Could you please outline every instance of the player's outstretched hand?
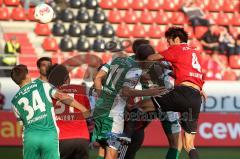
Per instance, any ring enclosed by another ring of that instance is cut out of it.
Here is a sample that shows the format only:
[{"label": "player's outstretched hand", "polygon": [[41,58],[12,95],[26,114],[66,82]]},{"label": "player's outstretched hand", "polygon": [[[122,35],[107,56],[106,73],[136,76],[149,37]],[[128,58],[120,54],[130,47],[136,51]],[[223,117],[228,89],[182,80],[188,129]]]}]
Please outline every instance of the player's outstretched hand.
[{"label": "player's outstretched hand", "polygon": [[149,96],[163,95],[169,92],[169,90],[168,90],[164,87],[156,87],[154,88],[150,88],[149,91]]},{"label": "player's outstretched hand", "polygon": [[92,111],[88,110],[84,112],[82,112],[83,116],[85,119],[90,117],[91,112]]},{"label": "player's outstretched hand", "polygon": [[205,103],[207,99],[207,95],[203,90],[199,93],[201,93],[202,98]]}]

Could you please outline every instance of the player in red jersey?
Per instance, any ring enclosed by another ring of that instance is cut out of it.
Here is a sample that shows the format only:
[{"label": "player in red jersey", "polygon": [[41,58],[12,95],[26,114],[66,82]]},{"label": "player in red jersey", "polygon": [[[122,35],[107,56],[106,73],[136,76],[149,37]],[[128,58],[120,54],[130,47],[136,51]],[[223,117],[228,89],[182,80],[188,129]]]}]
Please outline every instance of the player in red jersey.
[{"label": "player in red jersey", "polygon": [[[69,107],[58,101],[54,102],[55,107],[55,111],[57,119],[57,124],[60,130],[60,134],[59,136],[60,142],[59,146],[61,159],[88,159],[89,157],[88,147],[89,143],[89,133],[86,121],[84,116],[77,110]],[[69,74],[65,66],[56,64],[49,68],[48,73],[48,82],[59,88],[62,92],[67,93],[72,96],[80,103],[88,109],[89,109],[89,101],[85,93],[84,88],[80,85],[69,85],[70,81]]]},{"label": "player in red jersey", "polygon": [[171,27],[164,33],[170,47],[165,51],[159,54],[149,55],[148,60],[152,61],[156,61],[164,59],[172,64],[173,71],[176,76],[174,89],[168,93],[164,95],[160,96],[155,96],[150,99],[141,101],[138,105],[146,111],[152,111],[157,109],[160,112],[173,111],[181,113],[181,120],[180,122],[182,127],[185,132],[183,138],[183,143],[184,149],[188,152],[190,159],[199,159],[198,154],[194,146],[194,142],[195,136],[197,129],[197,123],[200,111],[202,100],[201,96],[202,88],[204,83],[202,70],[201,65],[201,59],[200,55],[198,51],[190,47],[187,43],[188,39],[188,35],[183,28],[175,27]]}]

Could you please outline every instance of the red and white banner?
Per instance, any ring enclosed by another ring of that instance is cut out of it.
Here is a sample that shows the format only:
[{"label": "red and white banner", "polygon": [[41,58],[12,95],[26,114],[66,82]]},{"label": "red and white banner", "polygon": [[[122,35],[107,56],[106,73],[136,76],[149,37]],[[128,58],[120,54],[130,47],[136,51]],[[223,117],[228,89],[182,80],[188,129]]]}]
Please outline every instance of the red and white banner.
[{"label": "red and white banner", "polygon": [[[200,117],[198,124],[198,132],[196,138],[195,145],[197,146],[224,147],[231,147],[233,146],[240,147],[240,114],[238,113],[202,113],[201,112]],[[144,145],[147,146],[167,146],[168,144],[167,139],[163,131],[161,124],[158,120],[154,120],[148,127],[145,131],[145,136]]]},{"label": "red and white banner", "polygon": [[[240,113],[201,113],[199,123],[198,129],[198,133],[196,138],[196,142],[195,142],[197,146],[220,147],[234,147],[232,146],[240,147]],[[21,137],[22,130],[21,125],[17,124],[16,119],[12,112],[8,112],[0,111],[0,146],[16,146],[21,145],[22,138]],[[145,131],[145,135],[144,146],[168,146],[168,142],[161,126],[161,124],[158,120],[154,120],[147,128]]]}]

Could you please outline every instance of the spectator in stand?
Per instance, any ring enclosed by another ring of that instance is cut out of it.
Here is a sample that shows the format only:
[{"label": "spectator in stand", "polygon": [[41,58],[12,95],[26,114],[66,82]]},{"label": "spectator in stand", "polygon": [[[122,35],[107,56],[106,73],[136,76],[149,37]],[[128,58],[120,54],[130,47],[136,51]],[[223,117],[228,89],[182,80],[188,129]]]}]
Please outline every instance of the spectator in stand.
[{"label": "spectator in stand", "polygon": [[20,49],[21,47],[15,36],[13,36],[8,40],[10,41],[7,41],[5,45],[3,57],[1,58],[1,62],[3,66],[7,66],[4,70],[4,73],[6,77],[10,77],[11,69],[12,68],[8,66],[14,66],[15,66],[17,62],[17,56],[19,52],[20,54]]},{"label": "spectator in stand", "polygon": [[17,53],[20,53],[20,44],[17,40],[15,36],[14,36],[12,37],[11,37],[9,41],[6,42],[4,50],[5,55],[4,56],[2,60],[3,64],[7,65],[8,66],[12,66],[16,65],[17,59]]},{"label": "spectator in stand", "polygon": [[199,6],[196,5],[196,0],[188,0],[183,3],[182,10],[186,15],[189,19],[189,21],[193,27],[195,33],[195,27],[198,26],[208,26],[213,23],[210,19],[207,19],[206,15]]},{"label": "spectator in stand", "polygon": [[235,54],[238,54],[239,56],[240,52],[240,33],[237,37],[235,45]]},{"label": "spectator in stand", "polygon": [[233,35],[230,35],[228,27],[221,27],[220,29],[219,44],[219,51],[221,54],[225,54],[229,57],[230,55],[234,54],[235,50],[235,41],[233,37],[231,36]]},{"label": "spectator in stand", "polygon": [[219,49],[219,36],[218,27],[215,25],[211,25],[206,33],[204,34],[203,35],[200,39],[201,44],[203,45],[203,49],[206,51],[211,53],[211,54],[218,51]]},{"label": "spectator in stand", "polygon": [[1,91],[1,82],[0,85],[0,110],[3,110],[3,107],[5,103],[5,97],[3,93]]}]

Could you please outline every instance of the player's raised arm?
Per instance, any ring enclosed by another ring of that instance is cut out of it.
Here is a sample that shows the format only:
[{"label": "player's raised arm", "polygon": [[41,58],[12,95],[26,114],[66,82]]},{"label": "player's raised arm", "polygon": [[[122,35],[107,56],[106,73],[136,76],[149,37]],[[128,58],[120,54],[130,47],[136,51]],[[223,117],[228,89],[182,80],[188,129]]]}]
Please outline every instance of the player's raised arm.
[{"label": "player's raised arm", "polygon": [[90,113],[90,111],[88,109],[78,102],[72,97],[65,93],[63,93],[57,90],[54,94],[53,97],[59,101],[71,107],[73,107],[79,110],[84,114],[82,115],[86,118],[89,117]]},{"label": "player's raised arm", "polygon": [[122,90],[122,96],[130,97],[145,96],[152,96],[159,95],[165,92],[167,90],[163,87],[159,87],[145,90],[138,90],[134,89],[138,82],[140,78],[138,77],[142,75],[142,71],[141,69],[137,69],[133,68],[134,69],[129,70],[125,77],[125,79]]},{"label": "player's raised arm", "polygon": [[94,80],[94,86],[98,95],[99,96],[101,92],[102,87],[102,83],[103,79],[107,76],[108,69],[107,66],[104,66],[108,64],[105,64],[99,71],[96,76]]},{"label": "player's raised arm", "polygon": [[165,94],[167,90],[166,91],[165,87],[160,87],[154,88],[143,90],[138,90],[125,86],[124,86],[122,90],[122,96],[130,97],[145,96],[153,96],[158,95]]}]

